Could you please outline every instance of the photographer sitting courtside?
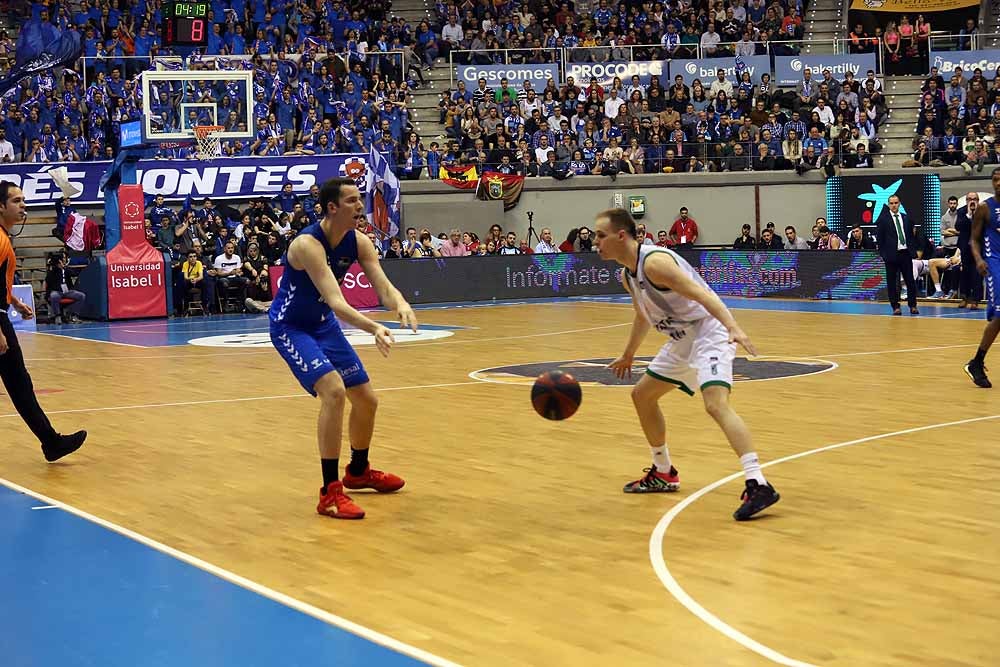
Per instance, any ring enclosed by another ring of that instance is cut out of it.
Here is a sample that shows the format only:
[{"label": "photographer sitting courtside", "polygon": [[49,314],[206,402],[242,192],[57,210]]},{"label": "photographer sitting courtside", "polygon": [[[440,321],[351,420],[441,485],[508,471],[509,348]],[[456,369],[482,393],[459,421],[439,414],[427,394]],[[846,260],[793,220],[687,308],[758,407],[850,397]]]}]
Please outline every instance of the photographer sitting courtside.
[{"label": "photographer sitting courtside", "polygon": [[[45,289],[50,307],[50,312],[56,325],[65,322],[76,323],[80,321],[79,315],[86,300],[86,296],[83,292],[73,289],[75,281],[73,277],[66,269],[66,256],[61,254],[57,254],[49,256],[49,267],[45,281]],[[72,303],[67,305],[64,312],[62,299],[73,299]]]}]

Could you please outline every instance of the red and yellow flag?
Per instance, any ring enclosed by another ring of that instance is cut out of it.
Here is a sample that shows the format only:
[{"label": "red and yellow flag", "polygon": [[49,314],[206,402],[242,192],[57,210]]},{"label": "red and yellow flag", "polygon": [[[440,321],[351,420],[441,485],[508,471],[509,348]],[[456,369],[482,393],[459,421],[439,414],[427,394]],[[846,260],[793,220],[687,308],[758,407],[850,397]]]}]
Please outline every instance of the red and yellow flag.
[{"label": "red and yellow flag", "polygon": [[439,177],[441,181],[453,187],[461,189],[473,189],[477,188],[479,180],[479,176],[475,166],[471,165],[442,166],[439,171]]}]

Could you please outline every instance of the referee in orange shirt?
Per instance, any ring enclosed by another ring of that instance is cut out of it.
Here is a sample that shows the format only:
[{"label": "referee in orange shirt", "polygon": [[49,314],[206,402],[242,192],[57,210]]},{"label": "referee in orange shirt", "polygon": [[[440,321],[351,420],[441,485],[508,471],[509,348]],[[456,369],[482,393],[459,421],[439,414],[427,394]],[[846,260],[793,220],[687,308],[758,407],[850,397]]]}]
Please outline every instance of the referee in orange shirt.
[{"label": "referee in orange shirt", "polygon": [[31,379],[25,366],[23,355],[6,309],[11,305],[26,319],[32,318],[34,314],[32,307],[16,298],[12,293],[16,262],[10,234],[15,224],[23,221],[27,218],[24,194],[19,187],[9,181],[0,181],[0,301],[0,378],[16,410],[41,443],[44,456],[49,462],[54,461],[75,451],[83,444],[87,436],[86,431],[79,431],[70,435],[61,435],[55,431],[36,399]]}]

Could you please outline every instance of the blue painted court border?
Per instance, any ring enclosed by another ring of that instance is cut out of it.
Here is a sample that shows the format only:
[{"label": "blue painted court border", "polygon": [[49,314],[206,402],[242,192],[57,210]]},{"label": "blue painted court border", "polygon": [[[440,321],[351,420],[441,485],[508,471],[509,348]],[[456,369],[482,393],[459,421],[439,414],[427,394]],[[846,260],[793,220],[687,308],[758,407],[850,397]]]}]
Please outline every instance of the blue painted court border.
[{"label": "blue painted court border", "polygon": [[[32,666],[64,665],[106,667],[226,667],[271,666],[412,667],[429,664],[456,667],[451,663],[368,630],[367,639],[226,579],[241,579],[229,572],[225,579],[201,568],[211,565],[186,557],[200,567],[168,554],[169,548],[149,540],[144,543],[109,528],[66,506],[49,507],[51,500],[14,491],[12,484],[0,479],[0,588],[5,594],[0,609],[0,654],[5,665]],[[388,646],[425,659],[418,660]]]},{"label": "blue painted court border", "polygon": [[[41,325],[38,330],[43,333],[79,339],[115,343],[122,345],[144,347],[185,346],[190,339],[214,335],[251,333],[268,331],[267,315],[225,315],[207,317],[84,323],[73,325]],[[750,298],[726,297],[722,300],[733,310],[743,310],[816,313],[862,316],[892,316],[888,304],[866,301],[843,301],[827,300],[807,301],[770,298]],[[615,303],[629,303],[630,299],[626,294],[602,297],[561,297],[546,299],[441,303],[417,305],[416,310],[485,308],[526,304],[560,304],[580,302]],[[920,318],[939,318],[985,320],[984,309],[973,311],[924,302],[919,305]],[[457,330],[465,327],[442,325],[420,325],[427,330],[443,329]],[[377,317],[381,310],[370,311]],[[391,326],[399,325],[387,322]]]}]

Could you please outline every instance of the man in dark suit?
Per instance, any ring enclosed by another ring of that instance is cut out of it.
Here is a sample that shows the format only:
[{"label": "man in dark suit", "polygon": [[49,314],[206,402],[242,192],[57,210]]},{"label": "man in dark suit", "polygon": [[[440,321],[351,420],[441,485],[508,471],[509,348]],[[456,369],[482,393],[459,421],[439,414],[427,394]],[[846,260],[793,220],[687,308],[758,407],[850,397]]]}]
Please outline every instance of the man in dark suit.
[{"label": "man in dark suit", "polygon": [[972,255],[970,243],[972,227],[972,218],[979,203],[979,195],[975,192],[969,192],[966,196],[967,204],[957,210],[956,229],[959,233],[958,240],[958,246],[962,260],[962,269],[960,283],[960,295],[962,300],[958,308],[978,309],[980,301],[983,295],[983,280],[976,269],[975,261]]},{"label": "man in dark suit", "polygon": [[888,201],[889,213],[881,215],[877,223],[876,233],[879,252],[884,261],[890,302],[894,315],[901,315],[899,300],[899,274],[901,274],[906,285],[908,306],[911,314],[917,315],[916,290],[912,261],[916,247],[911,224],[907,215],[899,212],[900,198],[894,194]]}]

